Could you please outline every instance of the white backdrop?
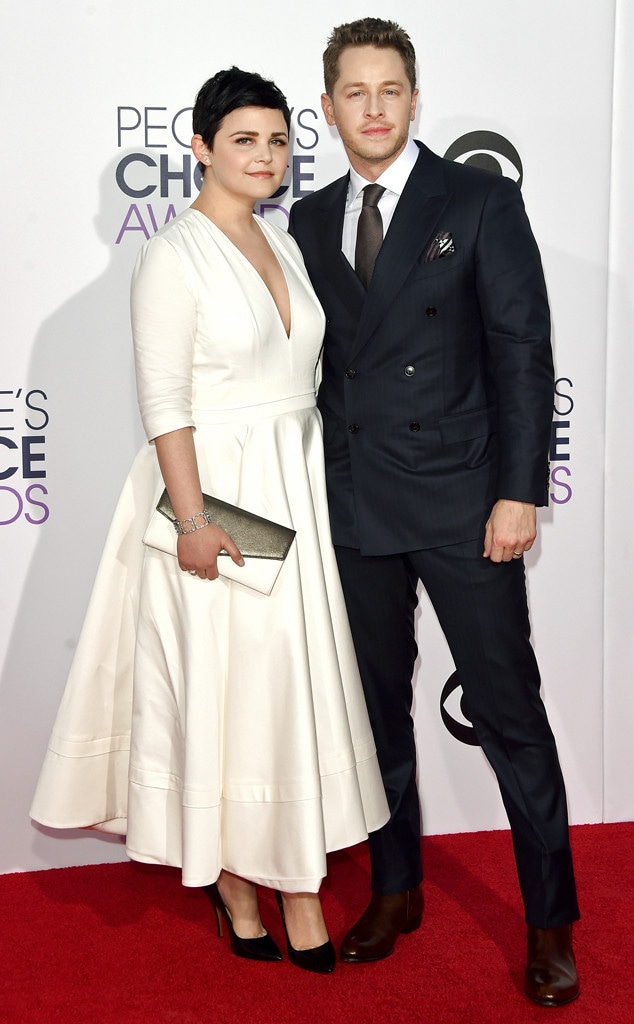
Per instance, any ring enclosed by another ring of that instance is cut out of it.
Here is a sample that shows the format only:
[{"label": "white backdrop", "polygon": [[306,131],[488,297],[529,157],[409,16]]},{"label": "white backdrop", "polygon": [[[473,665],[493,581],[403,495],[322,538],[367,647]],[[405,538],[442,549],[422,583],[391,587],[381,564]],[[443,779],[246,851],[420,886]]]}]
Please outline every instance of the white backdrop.
[{"label": "white backdrop", "polygon": [[632,342],[634,319],[634,264],[631,251],[631,239],[634,228],[634,198],[632,194],[630,170],[634,161],[634,72],[631,57],[634,40],[634,10],[627,0],[617,0],[616,56],[614,86],[615,108],[613,141],[614,163],[611,198],[609,274],[606,447],[605,562],[605,802],[604,813],[606,820],[634,819],[634,687],[630,684],[634,660],[634,591],[631,574],[634,563],[634,534],[628,523],[630,511],[634,506],[634,479],[631,447],[634,436],[634,406],[630,392],[634,376],[634,349]]},{"label": "white backdrop", "polygon": [[[631,457],[632,403],[622,382],[633,364],[628,335],[634,290],[628,248],[633,209],[625,184],[631,161],[632,72],[627,70],[634,30],[626,0],[605,0],[582,10],[571,0],[489,0],[484,4],[396,0],[382,13],[345,0],[327,0],[300,15],[258,20],[262,8],[249,0],[239,9],[190,0],[186,19],[163,0],[95,0],[88,2],[29,0],[4,12],[2,42],[3,221],[0,404],[0,768],[3,832],[0,872],[118,859],[125,855],[119,840],[88,833],[57,833],[34,826],[27,817],[32,793],[81,622],[109,518],[131,459],[142,440],[135,401],[128,317],[128,281],[135,255],[145,236],[189,203],[190,174],[184,161],[191,131],[186,110],[204,79],[232,62],[275,78],[293,106],[294,155],[286,192],[261,212],[283,226],[291,201],[345,171],[344,151],[320,114],[321,54],[331,26],[369,13],[392,17],[408,28],[417,49],[422,100],[415,133],[441,154],[472,131],[489,134],[458,145],[459,160],[484,149],[515,179],[521,165],[525,200],[543,256],[553,309],[558,390],[554,412],[551,507],[542,513],[540,540],[529,559],[533,627],[548,709],[558,739],[574,823],[625,818],[632,815],[631,688],[633,602],[627,576],[634,553],[627,512],[632,504]],[[453,737],[462,720],[456,691],[444,702],[449,729],[440,717],[440,693],[454,668],[424,595],[418,621],[420,653],[414,702],[426,833],[506,827],[495,781],[479,749]]]}]

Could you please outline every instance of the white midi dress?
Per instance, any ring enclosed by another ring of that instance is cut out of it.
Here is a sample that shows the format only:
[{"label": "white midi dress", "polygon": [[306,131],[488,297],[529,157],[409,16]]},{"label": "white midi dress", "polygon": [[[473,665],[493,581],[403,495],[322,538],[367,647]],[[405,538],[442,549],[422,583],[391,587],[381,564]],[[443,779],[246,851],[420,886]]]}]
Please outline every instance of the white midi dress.
[{"label": "white midi dress", "polygon": [[326,871],[326,853],[359,842],[389,817],[329,534],[320,421],[314,386],[325,321],[294,240],[283,231],[257,219],[284,271],[290,299],[291,329],[288,338],[273,298],[259,274],[228,238],[201,212],[189,209],[161,229],[141,250],[132,280],[132,318],[140,409],[148,439],[191,425],[203,491],[293,528],[297,535],[269,597],[229,580],[204,581],[181,571],[174,556],[144,545],[142,539],[163,486],[153,445],[145,445],[135,460],[117,506],[31,810],[33,819],[53,827],[94,827],[126,834],[127,852],[134,860],[180,866],[185,886],[213,883],[222,868],[257,882],[289,891],[316,891]]}]

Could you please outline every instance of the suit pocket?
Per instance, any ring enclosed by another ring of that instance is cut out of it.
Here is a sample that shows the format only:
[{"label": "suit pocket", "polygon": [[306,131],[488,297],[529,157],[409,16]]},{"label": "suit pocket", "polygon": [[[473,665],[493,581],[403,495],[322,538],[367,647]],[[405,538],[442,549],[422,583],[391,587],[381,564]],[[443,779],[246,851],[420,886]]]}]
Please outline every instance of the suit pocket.
[{"label": "suit pocket", "polygon": [[412,277],[413,281],[426,279],[458,269],[463,262],[464,254],[464,249],[459,249],[454,252],[426,263],[423,255],[420,261],[415,266]]},{"label": "suit pocket", "polygon": [[445,458],[451,462],[456,470],[471,472],[488,472],[497,458],[497,418],[495,408],[491,407],[465,413],[441,418],[438,424]]},{"label": "suit pocket", "polygon": [[495,406],[440,418],[438,424],[443,445],[449,445],[485,437],[497,432],[497,418]]}]

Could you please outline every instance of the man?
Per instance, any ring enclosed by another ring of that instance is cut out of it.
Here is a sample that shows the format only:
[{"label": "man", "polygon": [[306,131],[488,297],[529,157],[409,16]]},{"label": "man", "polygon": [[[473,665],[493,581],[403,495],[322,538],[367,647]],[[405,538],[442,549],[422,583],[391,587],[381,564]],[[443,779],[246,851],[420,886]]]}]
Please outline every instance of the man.
[{"label": "man", "polygon": [[546,504],[553,378],[548,305],[539,254],[516,185],[508,178],[439,158],[407,134],[416,109],[415,53],[408,35],[393,22],[367,18],[334,29],[324,55],[325,89],[321,102],[327,123],[337,128],[350,163],[350,174],[294,205],[290,224],[327,317],[319,405],[323,418],[333,538],[391,814],[390,823],[370,837],[373,897],[365,913],[344,939],[340,955],[348,962],[368,962],[390,955],[398,936],[420,926],[423,904],[411,679],[415,657],[414,614],[418,579],[425,585],[451,650],[477,737],[496,774],[509,818],[528,929],[527,995],[542,1005],[562,1005],[578,996],[579,987],[572,948],[572,922],[578,918],[564,787],[554,741],[539,693],[540,679],[530,641],[523,558],[536,537],[536,506]]}]

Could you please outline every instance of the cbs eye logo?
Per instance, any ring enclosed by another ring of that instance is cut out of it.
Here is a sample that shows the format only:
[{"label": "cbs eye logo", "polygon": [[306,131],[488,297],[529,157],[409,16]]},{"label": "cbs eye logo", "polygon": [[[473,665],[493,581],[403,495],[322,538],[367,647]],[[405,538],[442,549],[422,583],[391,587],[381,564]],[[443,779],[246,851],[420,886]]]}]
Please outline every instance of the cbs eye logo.
[{"label": "cbs eye logo", "polygon": [[521,189],[523,178],[523,169],[521,159],[518,152],[510,141],[503,136],[491,131],[480,130],[465,134],[455,141],[448,149],[445,154],[445,158],[491,171],[512,178]]},{"label": "cbs eye logo", "polygon": [[443,723],[450,734],[459,741],[468,745],[479,746],[479,742],[471,722],[470,716],[467,708],[458,673],[454,672],[444,685],[440,698],[440,712]]}]

